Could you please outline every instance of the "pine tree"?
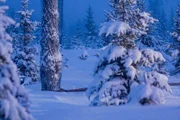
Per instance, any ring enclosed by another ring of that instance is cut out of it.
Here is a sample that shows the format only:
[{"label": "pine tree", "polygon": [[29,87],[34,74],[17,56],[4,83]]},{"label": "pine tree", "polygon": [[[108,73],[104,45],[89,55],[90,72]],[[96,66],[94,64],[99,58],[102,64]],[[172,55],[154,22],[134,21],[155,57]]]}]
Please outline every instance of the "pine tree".
[{"label": "pine tree", "polygon": [[[178,49],[179,53],[180,51],[180,3],[176,12],[176,17],[174,23],[175,21],[174,27],[175,25],[175,29],[173,33],[172,32],[172,36],[174,40],[174,45],[173,43],[174,48],[173,46],[174,49]],[[180,58],[178,54],[178,59],[176,65],[175,64],[176,67],[176,71],[174,72],[179,73],[180,71]]]},{"label": "pine tree", "polygon": [[[165,61],[161,53],[155,51],[150,49],[146,49],[140,50],[136,47],[135,40],[145,34],[147,34],[148,29],[150,24],[154,23],[155,19],[151,17],[149,13],[144,12],[138,9],[136,5],[136,1],[126,0],[110,0],[109,3],[113,11],[107,12],[108,21],[102,24],[100,31],[100,35],[103,35],[111,39],[111,43],[103,52],[100,58],[97,68],[95,72],[96,78],[93,82],[89,87],[87,91],[87,95],[91,101],[91,105],[120,105],[135,100],[142,104],[159,104],[164,102],[163,91],[166,90],[170,92],[171,90],[168,84],[168,78],[164,75],[153,70],[152,65],[160,63]],[[152,69],[152,71],[145,71],[148,69],[140,69],[141,67]],[[148,95],[145,93],[149,93]]]},{"label": "pine tree", "polygon": [[92,7],[90,5],[88,8],[86,17],[85,22],[86,34],[86,38],[85,43],[86,47],[93,48],[98,48],[98,45],[102,43],[98,42],[101,40],[99,38],[98,40],[97,31],[97,30],[93,15]]},{"label": "pine tree", "polygon": [[74,38],[73,36],[73,40],[72,43],[74,47],[72,48],[77,49],[81,49],[83,45],[82,42],[83,38],[83,34],[80,27],[79,28],[79,24],[77,22]]},{"label": "pine tree", "polygon": [[39,77],[38,72],[38,66],[35,61],[35,56],[37,53],[37,49],[33,44],[34,41],[33,40],[37,37],[34,35],[38,26],[38,22],[31,21],[31,16],[33,12],[33,10],[28,10],[28,0],[21,0],[21,4],[22,6],[21,11],[18,11],[19,18],[17,19],[17,23],[15,27],[15,35],[13,35],[13,36],[15,40],[14,45],[15,51],[13,59],[16,64],[18,68],[19,74],[21,78],[21,81],[25,84],[30,84],[34,82],[38,81]]},{"label": "pine tree", "polygon": [[[142,35],[137,42],[137,46],[141,49],[148,47],[153,47],[151,48],[156,47],[154,46],[158,44],[153,43],[154,41],[152,32],[152,28],[151,27],[155,27],[151,25],[149,29],[147,32],[147,34]],[[141,11],[145,11],[145,0],[137,0],[137,9],[138,7]]]},{"label": "pine tree", "polygon": [[141,11],[145,11],[145,6],[146,0],[137,0],[137,6]]},{"label": "pine tree", "polygon": [[42,86],[42,90],[48,90],[50,91],[59,90],[60,88],[61,77],[62,61],[61,55],[59,49],[59,45],[58,26],[58,4],[58,0],[43,0],[43,10],[42,29],[41,50],[41,66],[40,73]]},{"label": "pine tree", "polygon": [[87,12],[86,20],[85,21],[85,25],[87,32],[86,31],[87,36],[96,36],[97,35],[95,22],[94,21],[93,12],[91,6],[89,6]]},{"label": "pine tree", "polygon": [[67,50],[73,49],[72,38],[65,34],[63,34],[63,36],[61,48],[64,49],[69,49]]},{"label": "pine tree", "polygon": [[[167,28],[165,25],[165,28],[166,30],[163,30],[163,26],[166,21],[165,17],[163,18],[162,16],[161,21],[157,20],[156,21],[156,23],[152,25],[151,24],[149,28],[148,29],[147,34],[144,35],[140,37],[137,43],[137,44],[140,49],[147,48],[147,47],[158,51],[164,51],[167,44],[166,43],[166,42],[163,37],[166,33],[167,34]],[[149,3],[149,9],[152,13],[153,16],[157,19],[160,18],[160,14],[162,13],[160,8],[162,8],[162,4],[163,4],[162,0],[150,0]],[[145,0],[139,0],[139,3],[140,5],[137,4],[137,9],[138,7],[141,11],[145,11],[145,8],[145,7],[144,8],[143,10],[141,6],[145,6],[145,2],[143,1]],[[166,38],[167,36],[166,34]]]},{"label": "pine tree", "polygon": [[174,28],[174,23],[175,13],[173,8],[172,7],[169,19],[169,22],[168,27],[170,28],[168,28],[171,32]]},{"label": "pine tree", "polygon": [[163,6],[163,0],[149,0],[149,9],[152,13],[152,16],[156,18],[157,19],[158,19],[160,14],[161,14]]},{"label": "pine tree", "polygon": [[157,31],[159,34],[159,36],[161,36],[163,40],[163,41],[168,42],[169,38],[168,34],[169,36],[168,29],[168,23],[167,16],[164,10],[164,7],[160,14],[158,19],[159,21],[157,24]]},{"label": "pine tree", "polygon": [[[3,120],[33,120],[33,119],[29,111],[29,98],[27,93],[24,88],[20,85],[16,71],[17,70],[16,66],[11,59],[12,48],[12,44],[11,43],[12,39],[8,33],[6,33],[6,30],[8,26],[15,23],[13,20],[5,15],[5,11],[9,8],[6,6],[0,6],[0,30],[1,28],[0,35],[0,119]],[[4,2],[6,0],[0,0],[0,2]]]}]

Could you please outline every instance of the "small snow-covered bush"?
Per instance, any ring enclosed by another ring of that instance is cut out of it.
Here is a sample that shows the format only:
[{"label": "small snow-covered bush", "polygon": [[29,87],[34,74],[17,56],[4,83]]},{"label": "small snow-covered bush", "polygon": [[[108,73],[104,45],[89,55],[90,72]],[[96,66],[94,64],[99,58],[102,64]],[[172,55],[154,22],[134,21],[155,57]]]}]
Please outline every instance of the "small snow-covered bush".
[{"label": "small snow-covered bush", "polygon": [[86,60],[88,57],[88,53],[85,49],[79,57],[81,60]]}]

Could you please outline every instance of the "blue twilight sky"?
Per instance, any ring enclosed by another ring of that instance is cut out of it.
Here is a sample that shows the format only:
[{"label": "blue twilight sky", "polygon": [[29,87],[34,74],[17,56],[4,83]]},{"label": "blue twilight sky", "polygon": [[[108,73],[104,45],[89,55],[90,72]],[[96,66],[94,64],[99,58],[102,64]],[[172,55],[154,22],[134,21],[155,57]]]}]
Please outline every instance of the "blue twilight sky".
[{"label": "blue twilight sky", "polygon": [[[104,20],[104,10],[108,8],[107,0],[64,0],[64,17],[66,26],[68,26],[74,23],[79,20],[83,20],[85,16],[86,12],[87,9],[89,5],[91,5],[93,9],[94,13],[94,17],[96,22],[99,23]],[[30,8],[35,10],[33,16],[34,19],[36,19],[40,20],[41,18],[41,0],[29,0],[29,6]],[[7,0],[7,3],[11,9],[16,10],[20,8],[20,0]]]},{"label": "blue twilight sky", "polygon": [[[104,10],[108,9],[108,0],[64,0],[64,15],[65,27],[67,28],[71,26],[77,22],[79,20],[83,20],[85,16],[86,12],[87,9],[89,5],[91,5],[93,9],[94,15],[95,20],[97,24],[101,23],[105,19],[104,14]],[[30,8],[35,10],[33,15],[33,19],[35,19],[40,21],[41,19],[41,0],[29,0],[29,6]],[[165,5],[164,6],[166,9],[166,13],[169,14],[172,10],[170,9],[173,9],[175,11],[179,0],[164,0]],[[16,10],[20,8],[20,0],[7,0],[7,3],[11,9],[12,10]]]}]

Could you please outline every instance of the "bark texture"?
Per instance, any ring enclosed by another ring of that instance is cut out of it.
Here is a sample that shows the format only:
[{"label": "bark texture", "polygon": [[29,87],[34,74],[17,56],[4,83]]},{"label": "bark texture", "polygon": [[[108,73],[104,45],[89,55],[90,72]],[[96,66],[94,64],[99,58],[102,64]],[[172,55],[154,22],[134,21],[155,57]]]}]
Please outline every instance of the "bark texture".
[{"label": "bark texture", "polygon": [[59,43],[58,24],[58,19],[59,21],[58,15],[59,17],[58,10],[58,0],[42,0],[43,8],[42,28],[41,50],[41,63],[40,74],[42,86],[42,90],[52,91],[59,90],[60,90],[61,74],[62,69],[61,64],[62,66],[62,60],[61,55],[59,49]]}]

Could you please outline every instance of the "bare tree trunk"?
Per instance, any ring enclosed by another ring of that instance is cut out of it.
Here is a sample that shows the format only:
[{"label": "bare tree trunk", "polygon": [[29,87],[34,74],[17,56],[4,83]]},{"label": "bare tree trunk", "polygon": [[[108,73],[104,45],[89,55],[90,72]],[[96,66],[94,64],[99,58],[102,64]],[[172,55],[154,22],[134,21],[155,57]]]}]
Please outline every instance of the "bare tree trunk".
[{"label": "bare tree trunk", "polygon": [[61,55],[59,51],[59,44],[58,25],[58,4],[58,0],[42,0],[43,8],[42,28],[41,50],[41,64],[40,73],[42,86],[42,90],[52,91],[59,90],[60,90],[61,73],[62,61]]},{"label": "bare tree trunk", "polygon": [[63,20],[64,20],[63,17],[64,19],[63,14],[63,2],[64,4],[63,0],[59,0],[59,5],[58,3],[59,7],[59,17],[60,15],[59,22],[59,34],[60,44],[62,44],[63,30],[63,26],[64,28],[63,23],[64,25]]}]

